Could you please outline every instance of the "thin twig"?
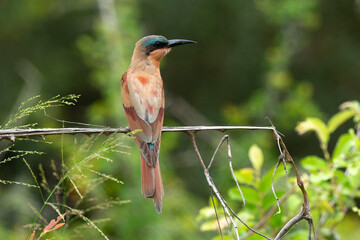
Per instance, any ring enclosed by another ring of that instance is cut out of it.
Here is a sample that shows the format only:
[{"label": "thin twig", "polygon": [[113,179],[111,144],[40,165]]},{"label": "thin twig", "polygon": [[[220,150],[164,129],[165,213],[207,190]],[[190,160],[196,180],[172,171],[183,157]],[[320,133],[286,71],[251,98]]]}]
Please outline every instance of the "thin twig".
[{"label": "thin twig", "polygon": [[243,201],[243,203],[244,207],[246,203],[245,198],[238,182],[235,175],[232,165],[232,157],[230,143],[230,139],[228,135],[226,135],[223,137],[227,139],[228,156],[229,162],[229,167],[232,174],[232,176],[235,182],[239,192],[241,196]]},{"label": "thin twig", "polygon": [[217,212],[217,211],[214,199],[212,192],[212,190],[209,186],[210,190],[210,194],[212,202],[214,209],[215,215],[217,220],[219,232],[222,240],[223,240],[223,236],[221,227],[219,219]]},{"label": "thin twig", "polygon": [[229,167],[232,174],[234,180],[237,186],[239,192],[242,198],[244,206],[245,204],[245,199],[243,195],[243,193],[237,180],[232,166],[232,157],[230,144],[229,135],[224,135],[220,141],[217,147],[209,164],[207,168],[209,170],[212,164],[219,149],[222,145],[225,140],[227,141],[227,146],[229,163]]},{"label": "thin twig", "polygon": [[280,202],[279,204],[279,199],[276,194],[274,186],[275,176],[277,170],[282,160],[280,159],[282,159],[282,155],[280,155],[277,163],[275,167],[273,172],[271,186],[272,192],[277,202],[278,211],[274,214],[277,215],[281,213]]},{"label": "thin twig", "polygon": [[[208,169],[205,165],[197,146],[195,136],[195,132],[193,131],[187,132],[190,136],[192,143],[193,146],[197,156],[203,168],[205,176],[209,186],[215,194],[223,208],[225,212],[225,213],[230,219],[234,227],[237,239],[238,240],[240,239],[238,231],[238,228],[232,216],[233,216],[237,219],[246,227],[251,231],[269,240],[271,239],[268,237],[256,231],[249,226],[241,219],[237,216],[237,215],[228,204],[222,196],[216,187],[209,173]],[[224,141],[226,137],[223,137],[224,140],[219,143],[225,142]]]}]

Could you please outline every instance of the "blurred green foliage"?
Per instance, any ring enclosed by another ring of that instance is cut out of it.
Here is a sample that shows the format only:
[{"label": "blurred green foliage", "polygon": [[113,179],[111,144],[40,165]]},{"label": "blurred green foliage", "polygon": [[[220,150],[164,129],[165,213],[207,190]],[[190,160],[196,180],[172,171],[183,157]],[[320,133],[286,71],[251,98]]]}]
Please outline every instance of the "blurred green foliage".
[{"label": "blurred green foliage", "polygon": [[[339,124],[340,120],[350,115],[348,109],[318,129],[322,143],[320,151],[313,137],[299,138],[294,130],[297,123],[311,116],[306,123],[315,124],[334,113],[340,103],[354,99],[359,101],[360,77],[360,65],[359,2],[354,0],[338,1],[312,0],[301,1],[283,0],[278,1],[264,0],[249,1],[183,0],[168,1],[164,0],[86,0],[68,1],[25,0],[17,1],[5,0],[0,3],[0,88],[4,89],[0,103],[0,119],[2,127],[7,123],[11,114],[15,116],[21,103],[40,94],[42,99],[71,94],[81,95],[75,106],[51,108],[46,113],[56,119],[115,127],[126,126],[120,95],[120,77],[128,67],[135,42],[144,35],[161,34],[169,38],[182,38],[195,40],[199,43],[192,48],[175,49],[163,61],[162,68],[166,97],[165,125],[198,125],[203,124],[268,125],[267,116],[286,137],[285,142],[296,161],[307,156],[325,154],[323,159],[331,159],[334,148],[338,146],[337,139],[351,139],[352,134],[339,138],[349,127],[349,123]],[[101,230],[111,239],[210,239],[214,232],[200,232],[200,223],[195,221],[199,209],[207,203],[209,194],[202,171],[197,162],[188,138],[183,134],[167,133],[163,135],[160,159],[165,189],[164,212],[159,216],[155,213],[151,202],[141,196],[140,185],[139,154],[131,138],[123,138],[124,145],[133,147],[120,154],[114,152],[109,156],[114,162],[94,162],[93,170],[121,179],[125,185],[105,181],[93,194],[108,199],[130,200],[130,203],[87,215],[88,219],[96,220],[99,216],[112,219],[100,225]],[[0,239],[22,239],[28,229],[21,226],[31,223],[37,214],[27,204],[32,203],[38,212],[43,201],[34,189],[12,185],[0,185]],[[239,171],[237,175],[239,180],[256,172],[269,173],[277,160],[271,132],[231,132],[234,165]],[[45,154],[24,157],[36,175],[41,173],[37,166],[42,165],[52,187],[57,184],[50,162],[55,162],[60,170],[62,159],[69,166],[74,164],[71,159],[75,146],[85,146],[87,136],[65,137],[54,136],[42,141],[16,141],[13,151],[37,151]],[[19,158],[1,165],[1,179],[29,183],[32,178],[23,160]],[[74,125],[57,121],[38,110],[13,126],[37,123],[37,127],[66,127]],[[210,159],[221,133],[200,133],[199,147],[205,159]],[[224,189],[231,189],[233,182],[224,162],[214,161],[214,177]],[[262,150],[264,162],[256,168],[243,160],[254,143]],[[46,208],[42,215],[49,221],[58,215],[51,209]],[[82,231],[84,239],[100,237],[97,231]],[[0,161],[15,156],[20,152],[3,152]],[[347,223],[341,233],[349,234],[357,230]],[[13,145],[4,139],[0,144],[2,150]],[[65,237],[68,231],[59,228],[60,236]],[[259,179],[254,177],[254,188],[259,187]],[[69,227],[82,229],[77,221]],[[345,215],[344,222],[353,219],[353,215]],[[289,215],[292,210],[290,205],[283,212]],[[260,217],[254,213],[251,222]],[[89,178],[97,178],[92,174],[87,174]],[[75,199],[67,204],[74,206]],[[317,157],[313,162],[321,163]],[[261,196],[261,201],[269,201]]]},{"label": "blurred green foliage", "polygon": [[[340,107],[341,111],[331,117],[327,124],[317,118],[308,118],[298,124],[296,128],[299,134],[304,134],[308,132],[315,132],[319,140],[323,153],[322,157],[311,155],[303,158],[300,162],[302,167],[309,172],[302,176],[308,195],[315,227],[319,239],[340,239],[339,231],[337,226],[344,221],[346,214],[353,213],[359,215],[352,220],[360,224],[360,211],[356,202],[360,195],[360,108],[360,103],[356,101],[342,103]],[[266,219],[265,223],[257,229],[261,233],[274,238],[283,226],[294,216],[300,212],[302,201],[301,193],[297,191],[296,178],[287,176],[289,174],[279,168],[273,178],[274,168],[262,173],[264,159],[262,151],[257,145],[252,145],[249,150],[248,158],[251,163],[251,168],[242,168],[234,173],[241,186],[241,190],[245,196],[246,204],[242,206],[243,200],[237,187],[233,187],[228,190],[228,196],[232,203],[231,207],[240,209],[237,214],[244,221],[252,227]],[[201,224],[201,231],[217,231],[220,225],[225,236],[231,239],[235,239],[234,229],[229,223],[221,206],[216,201],[215,206],[211,200],[209,206],[201,209],[197,219]],[[353,119],[356,128],[350,128],[339,136],[331,155],[328,150],[328,143],[330,139],[330,134],[337,130],[349,119]],[[306,224],[302,223],[293,228],[285,237],[289,239],[307,239],[308,231]],[[264,239],[254,234],[249,234],[249,230],[238,221],[240,237],[247,239]],[[274,182],[276,195],[279,199],[281,211],[277,212],[276,199],[272,189],[271,182]],[[346,239],[352,235],[345,234]],[[214,208],[216,208],[217,216],[215,215]],[[220,236],[213,239],[222,239]]]}]

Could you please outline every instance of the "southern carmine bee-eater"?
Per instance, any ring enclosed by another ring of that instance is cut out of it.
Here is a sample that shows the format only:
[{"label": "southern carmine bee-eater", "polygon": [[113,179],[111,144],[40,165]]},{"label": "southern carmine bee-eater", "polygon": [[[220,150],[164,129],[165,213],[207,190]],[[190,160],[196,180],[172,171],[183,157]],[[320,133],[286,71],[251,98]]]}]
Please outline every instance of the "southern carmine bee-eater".
[{"label": "southern carmine bee-eater", "polygon": [[140,150],[141,162],[142,188],[142,193],[144,197],[153,199],[157,213],[161,213],[162,207],[163,188],[159,162],[158,158],[159,154],[164,114],[164,105],[165,101],[163,83],[160,72],[160,62],[163,57],[169,53],[172,47],[192,43],[197,43],[194,41],[181,39],[167,40],[164,36],[152,35],[143,38],[137,42],[135,47],[130,65],[128,69],[123,75],[121,81],[121,92],[123,105],[129,125],[131,131],[138,130],[135,134],[135,141]]}]

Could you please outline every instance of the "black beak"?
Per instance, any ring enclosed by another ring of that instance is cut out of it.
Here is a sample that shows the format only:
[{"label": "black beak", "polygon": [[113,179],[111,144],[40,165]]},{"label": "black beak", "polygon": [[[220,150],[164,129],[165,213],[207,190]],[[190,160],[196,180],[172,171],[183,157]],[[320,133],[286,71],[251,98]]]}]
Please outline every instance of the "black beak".
[{"label": "black beak", "polygon": [[168,45],[167,43],[166,47],[169,48],[181,45],[193,43],[197,43],[195,41],[182,39],[174,39],[172,40],[168,40]]}]

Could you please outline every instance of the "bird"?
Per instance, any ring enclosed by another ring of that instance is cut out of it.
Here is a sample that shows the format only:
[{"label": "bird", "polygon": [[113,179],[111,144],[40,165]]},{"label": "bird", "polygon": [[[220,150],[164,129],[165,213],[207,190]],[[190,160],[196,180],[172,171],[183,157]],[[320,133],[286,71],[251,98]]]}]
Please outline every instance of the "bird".
[{"label": "bird", "polygon": [[130,65],[127,71],[122,75],[121,82],[121,94],[123,106],[130,130],[134,132],[134,140],[140,151],[142,193],[145,198],[152,198],[155,206],[156,211],[160,214],[162,211],[162,200],[164,193],[160,169],[159,156],[162,129],[163,125],[165,100],[163,83],[160,71],[160,63],[162,58],[170,52],[173,47],[187,44],[196,43],[195,41],[183,39],[177,39],[167,40],[164,36],[158,35],[152,35],[141,38],[135,45]]}]

